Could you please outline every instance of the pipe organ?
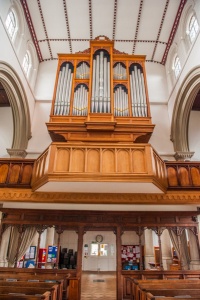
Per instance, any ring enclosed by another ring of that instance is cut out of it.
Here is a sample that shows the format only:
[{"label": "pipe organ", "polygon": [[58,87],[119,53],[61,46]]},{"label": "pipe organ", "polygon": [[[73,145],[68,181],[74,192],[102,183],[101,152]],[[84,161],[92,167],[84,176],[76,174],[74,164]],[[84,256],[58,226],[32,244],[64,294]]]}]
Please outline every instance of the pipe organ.
[{"label": "pipe organ", "polygon": [[114,47],[114,42],[103,36],[101,36],[90,42],[90,48],[84,51],[73,54],[58,54],[58,66],[53,99],[50,120],[47,124],[48,129],[53,141],[92,141],[96,140],[100,142],[112,141],[123,142],[148,142],[154,127],[151,120],[146,79],[145,62],[145,56],[139,55],[129,55],[116,50]]}]

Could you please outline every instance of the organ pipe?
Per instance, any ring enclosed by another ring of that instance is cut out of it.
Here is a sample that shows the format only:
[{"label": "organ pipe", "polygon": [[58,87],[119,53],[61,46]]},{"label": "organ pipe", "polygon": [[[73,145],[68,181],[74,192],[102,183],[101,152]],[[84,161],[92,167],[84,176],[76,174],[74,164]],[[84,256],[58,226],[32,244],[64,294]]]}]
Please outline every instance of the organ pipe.
[{"label": "organ pipe", "polygon": [[73,76],[73,67],[71,63],[64,63],[61,67],[59,73],[57,88],[56,93],[56,98],[54,108],[54,115],[69,115],[70,101],[71,91]]},{"label": "organ pipe", "polygon": [[115,63],[114,70],[114,79],[117,80],[126,80],[127,78],[127,74],[125,65],[121,63],[117,63],[116,65]]},{"label": "organ pipe", "polygon": [[87,115],[88,107],[88,87],[84,84],[79,84],[75,89],[74,96],[73,107],[72,111],[73,115],[81,116],[85,116]]},{"label": "organ pipe", "polygon": [[79,63],[76,69],[76,78],[79,79],[89,79],[89,71],[90,69],[88,63],[84,62],[80,62],[82,63]]},{"label": "organ pipe", "polygon": [[129,69],[130,75],[130,81],[131,97],[132,115],[135,117],[146,117],[147,115],[147,107],[145,89],[143,72],[141,66],[138,64],[132,64]]},{"label": "organ pipe", "polygon": [[92,113],[109,113],[110,111],[110,67],[109,56],[106,51],[102,50],[95,52],[93,63],[93,68],[92,89],[91,110]]},{"label": "organ pipe", "polygon": [[124,85],[118,84],[114,89],[114,115],[117,116],[127,116],[129,115],[128,100],[128,93],[127,89]]}]

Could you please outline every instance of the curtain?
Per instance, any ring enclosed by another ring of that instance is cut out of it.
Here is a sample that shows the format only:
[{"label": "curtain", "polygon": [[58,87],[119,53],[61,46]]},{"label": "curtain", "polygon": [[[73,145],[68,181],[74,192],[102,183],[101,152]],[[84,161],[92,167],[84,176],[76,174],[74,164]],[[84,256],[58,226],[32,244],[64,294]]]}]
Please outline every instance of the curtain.
[{"label": "curtain", "polygon": [[8,266],[10,267],[14,266],[15,261],[17,260],[17,261],[24,255],[26,251],[29,247],[36,233],[37,232],[35,227],[30,227],[26,228],[21,237],[21,242],[18,253],[18,255],[16,258],[17,252],[18,240],[20,235],[18,231],[18,228],[14,226],[14,227],[11,228],[10,240],[9,245],[8,253],[7,257],[8,261]]},{"label": "curtain", "polygon": [[[172,229],[168,229],[171,241],[174,248],[177,254],[179,260],[181,260],[183,270],[184,269],[189,269],[190,259],[188,248],[186,232],[185,228],[180,236],[180,242],[182,243],[179,243],[179,236],[175,234],[173,230]],[[181,249],[180,247],[181,245]]]}]

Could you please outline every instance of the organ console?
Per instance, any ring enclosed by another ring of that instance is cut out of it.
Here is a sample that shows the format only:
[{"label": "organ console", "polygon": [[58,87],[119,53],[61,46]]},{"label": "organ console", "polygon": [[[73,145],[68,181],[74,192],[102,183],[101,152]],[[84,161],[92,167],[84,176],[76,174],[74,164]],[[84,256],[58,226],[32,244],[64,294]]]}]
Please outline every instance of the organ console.
[{"label": "organ console", "polygon": [[47,126],[50,134],[53,141],[71,141],[90,142],[94,141],[103,142],[141,142],[147,143],[153,131],[154,126],[151,122],[150,110],[146,78],[145,63],[145,56],[139,55],[129,55],[116,50],[114,47],[114,42],[103,36],[99,36],[94,40],[90,42],[90,48],[84,51],[73,54],[58,54],[58,66],[50,120]]}]

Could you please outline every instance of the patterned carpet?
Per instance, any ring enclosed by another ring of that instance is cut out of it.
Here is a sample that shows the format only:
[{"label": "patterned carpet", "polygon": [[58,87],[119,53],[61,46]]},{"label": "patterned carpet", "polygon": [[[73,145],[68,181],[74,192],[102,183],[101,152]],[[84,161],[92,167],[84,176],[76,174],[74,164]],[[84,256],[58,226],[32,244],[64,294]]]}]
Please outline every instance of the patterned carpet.
[{"label": "patterned carpet", "polygon": [[97,299],[112,300],[116,300],[116,276],[115,272],[105,272],[93,273],[83,272],[82,275],[82,280],[81,287],[82,285],[81,292],[81,300],[88,300],[92,299],[93,300]]}]

